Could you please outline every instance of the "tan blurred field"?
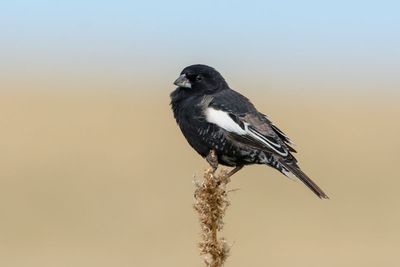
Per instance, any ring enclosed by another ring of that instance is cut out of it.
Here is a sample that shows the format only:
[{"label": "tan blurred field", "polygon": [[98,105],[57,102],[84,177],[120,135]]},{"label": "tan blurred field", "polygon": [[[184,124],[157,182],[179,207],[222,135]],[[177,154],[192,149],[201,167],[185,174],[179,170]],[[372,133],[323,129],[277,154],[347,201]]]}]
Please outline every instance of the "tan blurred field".
[{"label": "tan blurred field", "polygon": [[[187,144],[176,125],[169,108],[169,92],[144,93],[100,91],[72,92],[6,91],[0,92],[0,266],[8,267],[37,266],[45,267],[84,266],[203,266],[196,249],[199,230],[192,204],[193,200],[193,173],[200,174],[207,165]],[[290,181],[272,169],[262,166],[247,167],[234,177],[229,187],[241,189],[230,194],[231,205],[227,212],[224,235],[233,245],[226,267],[245,266],[300,266],[353,267],[400,266],[400,176],[397,168],[400,164],[400,108],[398,96],[339,92],[334,95],[290,93],[246,92],[260,110],[272,117],[273,121],[297,143],[298,158],[302,167],[332,198],[327,201],[319,200],[301,184]]]}]

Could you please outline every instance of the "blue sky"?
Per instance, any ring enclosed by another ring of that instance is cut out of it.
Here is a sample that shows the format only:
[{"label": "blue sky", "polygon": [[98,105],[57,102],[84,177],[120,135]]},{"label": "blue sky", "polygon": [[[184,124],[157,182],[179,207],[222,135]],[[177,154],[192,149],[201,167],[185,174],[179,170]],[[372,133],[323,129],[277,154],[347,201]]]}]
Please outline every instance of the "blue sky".
[{"label": "blue sky", "polygon": [[1,34],[0,53],[2,60],[0,69],[5,76],[19,73],[34,76],[55,71],[59,77],[68,72],[78,77],[83,72],[95,75],[107,72],[120,78],[131,73],[131,80],[138,79],[160,73],[160,77],[172,76],[186,65],[199,62],[212,65],[235,77],[242,75],[247,79],[252,75],[271,77],[270,82],[275,86],[289,86],[284,79],[290,77],[297,81],[322,87],[331,81],[339,82],[338,86],[375,87],[381,85],[392,90],[400,87],[398,71],[400,67],[400,2],[392,1],[171,1],[16,1],[0,2],[0,30]]}]

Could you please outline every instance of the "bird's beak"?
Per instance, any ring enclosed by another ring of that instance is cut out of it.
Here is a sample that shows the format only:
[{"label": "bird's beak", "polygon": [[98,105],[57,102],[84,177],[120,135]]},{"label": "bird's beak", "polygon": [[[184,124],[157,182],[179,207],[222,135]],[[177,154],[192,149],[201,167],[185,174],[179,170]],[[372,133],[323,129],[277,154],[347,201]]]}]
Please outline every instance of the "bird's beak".
[{"label": "bird's beak", "polygon": [[183,74],[174,81],[174,85],[185,88],[191,88],[191,84],[189,80],[186,76],[187,75]]}]

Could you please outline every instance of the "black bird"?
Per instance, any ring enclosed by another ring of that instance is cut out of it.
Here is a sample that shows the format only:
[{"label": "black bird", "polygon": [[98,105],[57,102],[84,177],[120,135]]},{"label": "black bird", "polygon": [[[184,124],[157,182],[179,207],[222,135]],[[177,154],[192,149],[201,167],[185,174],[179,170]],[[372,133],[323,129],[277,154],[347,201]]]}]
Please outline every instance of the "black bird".
[{"label": "black bird", "polygon": [[208,160],[212,166],[210,156],[215,153],[219,164],[235,167],[230,174],[231,175],[241,169],[244,165],[257,164],[266,164],[276,169],[289,178],[300,180],[320,198],[329,198],[299,167],[295,158],[292,153],[296,152],[290,139],[263,114],[257,111],[253,104],[245,97],[230,88],[220,73],[210,66],[197,64],[189,66],[182,71],[180,76],[174,83],[178,88],[171,93],[171,104],[174,116],[183,134],[189,143],[200,155]]}]

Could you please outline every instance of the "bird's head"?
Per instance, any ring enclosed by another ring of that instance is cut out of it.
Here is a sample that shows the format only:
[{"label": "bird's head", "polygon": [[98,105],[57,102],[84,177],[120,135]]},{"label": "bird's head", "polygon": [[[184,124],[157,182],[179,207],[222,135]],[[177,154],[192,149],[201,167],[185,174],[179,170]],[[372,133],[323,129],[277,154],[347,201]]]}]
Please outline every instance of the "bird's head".
[{"label": "bird's head", "polygon": [[196,65],[192,65],[184,68],[177,80],[173,83],[181,88],[185,88],[194,92],[202,93],[213,92],[228,87],[228,86],[221,74],[213,68],[209,66],[205,65],[198,64]]}]

